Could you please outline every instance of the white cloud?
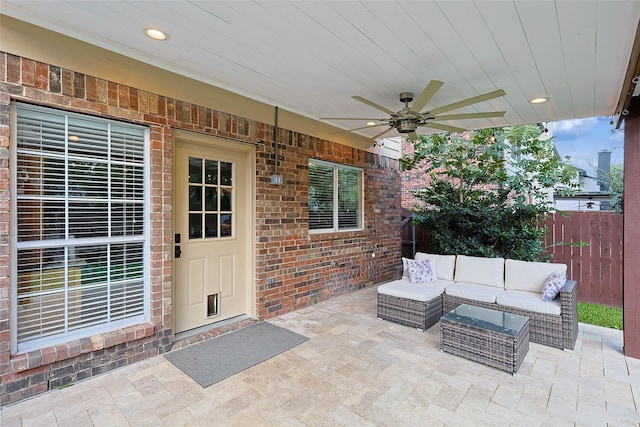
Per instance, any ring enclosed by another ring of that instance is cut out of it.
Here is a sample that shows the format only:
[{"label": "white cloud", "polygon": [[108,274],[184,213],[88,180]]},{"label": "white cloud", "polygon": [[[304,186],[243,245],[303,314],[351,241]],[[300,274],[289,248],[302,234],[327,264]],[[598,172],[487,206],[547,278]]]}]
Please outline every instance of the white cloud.
[{"label": "white cloud", "polygon": [[609,137],[610,140],[616,142],[620,142],[621,144],[624,140],[624,132],[622,131],[615,131],[617,132],[612,132]]},{"label": "white cloud", "polygon": [[582,135],[589,132],[595,126],[598,119],[596,116],[592,118],[565,120],[551,123],[551,128],[554,133],[563,133],[566,135]]}]

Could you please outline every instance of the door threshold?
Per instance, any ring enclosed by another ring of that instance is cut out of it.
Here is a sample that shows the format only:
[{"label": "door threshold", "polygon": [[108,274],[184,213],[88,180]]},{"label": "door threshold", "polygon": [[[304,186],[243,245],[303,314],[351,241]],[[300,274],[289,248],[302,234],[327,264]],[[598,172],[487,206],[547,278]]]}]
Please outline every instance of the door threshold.
[{"label": "door threshold", "polygon": [[220,321],[185,331],[178,333],[174,334],[174,342],[194,336],[216,329],[220,328],[242,321],[250,319],[248,315],[244,314]]}]

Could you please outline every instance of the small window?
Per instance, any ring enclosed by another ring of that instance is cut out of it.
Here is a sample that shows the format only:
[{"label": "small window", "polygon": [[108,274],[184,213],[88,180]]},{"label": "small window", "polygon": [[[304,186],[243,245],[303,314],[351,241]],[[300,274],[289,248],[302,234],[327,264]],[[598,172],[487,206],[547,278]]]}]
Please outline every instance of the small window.
[{"label": "small window", "polygon": [[341,231],[362,229],[363,217],[363,173],[362,169],[314,160],[309,160],[309,231]]},{"label": "small window", "polygon": [[147,153],[149,130],[141,126],[24,104],[14,104],[12,117],[13,195],[13,224],[15,231],[12,242],[14,271],[12,275],[14,322],[12,351],[22,352],[139,323],[148,318],[147,270],[144,266],[148,245],[147,230]]}]

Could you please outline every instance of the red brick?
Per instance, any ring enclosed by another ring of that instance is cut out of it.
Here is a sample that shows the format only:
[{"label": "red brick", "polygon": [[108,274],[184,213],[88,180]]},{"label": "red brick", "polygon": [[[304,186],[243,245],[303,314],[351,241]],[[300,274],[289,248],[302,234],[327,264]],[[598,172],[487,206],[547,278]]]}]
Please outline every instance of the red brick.
[{"label": "red brick", "polygon": [[130,91],[128,86],[122,85],[118,85],[117,87],[118,99],[118,106],[119,106],[126,109],[130,107]]},{"label": "red brick", "polygon": [[70,356],[69,350],[66,344],[60,344],[55,346],[56,356],[56,360],[59,361],[64,360],[69,358]]},{"label": "red brick", "polygon": [[108,104],[109,96],[109,85],[108,81],[101,79],[96,79],[96,102],[103,104]]},{"label": "red brick", "polygon": [[7,68],[6,77],[7,82],[12,83],[20,83],[21,73],[21,61],[20,57],[11,54],[7,54],[6,70]]},{"label": "red brick", "polygon": [[3,52],[0,52],[0,81],[5,81],[6,79],[6,72],[7,54]]},{"label": "red brick", "polygon": [[86,99],[90,101],[94,101],[94,102],[98,100],[97,85],[97,80],[95,77],[91,76],[86,76],[85,80],[86,98]]},{"label": "red brick", "polygon": [[72,71],[65,69],[61,69],[61,86],[62,94],[66,96],[74,96],[74,86],[73,88],[74,80],[74,76]]},{"label": "red brick", "polygon": [[81,73],[73,73],[73,96],[76,98],[84,99],[86,91],[85,90],[85,75]]},{"label": "red brick", "polygon": [[[48,67],[48,86],[44,83],[41,88],[40,86],[37,87],[44,90],[48,90],[53,93],[59,94],[62,90],[62,71],[59,67],[55,67],[50,65]],[[38,81],[40,78],[41,71],[40,64],[38,64],[37,73],[39,74]]]},{"label": "red brick", "polygon": [[108,105],[113,106],[117,106],[118,104],[118,87],[117,83],[112,82],[108,82],[108,97],[107,101]]},{"label": "red brick", "polygon": [[134,88],[130,88],[129,95],[129,108],[134,111],[139,111],[138,93],[139,91],[138,90]]},{"label": "red brick", "polygon": [[51,364],[56,361],[56,354],[55,347],[46,347],[41,350],[42,356],[42,365],[46,365]]},{"label": "red brick", "polygon": [[22,59],[22,84],[28,86],[34,86],[35,80],[35,61],[27,59]]},{"label": "red brick", "polygon": [[16,373],[19,372],[26,370],[27,366],[27,355],[23,353],[24,354],[19,354],[15,355],[11,361],[12,367],[12,371]]}]

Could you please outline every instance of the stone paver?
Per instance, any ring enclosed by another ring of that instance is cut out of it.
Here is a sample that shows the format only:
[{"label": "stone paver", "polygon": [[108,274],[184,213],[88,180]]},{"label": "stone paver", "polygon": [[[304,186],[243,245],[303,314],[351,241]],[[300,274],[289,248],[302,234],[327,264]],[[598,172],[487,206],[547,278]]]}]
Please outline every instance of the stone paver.
[{"label": "stone paver", "polygon": [[55,390],[0,410],[1,426],[370,426],[532,426],[597,425],[638,426],[640,422],[640,360],[627,358],[622,354],[622,332],[582,324],[575,351],[567,352],[532,343],[517,376],[439,351],[439,324],[424,332],[376,319],[376,289],[368,288],[275,318],[270,322],[308,336],[310,340],[261,364],[204,389],[161,356],[155,357],[60,390]]}]

